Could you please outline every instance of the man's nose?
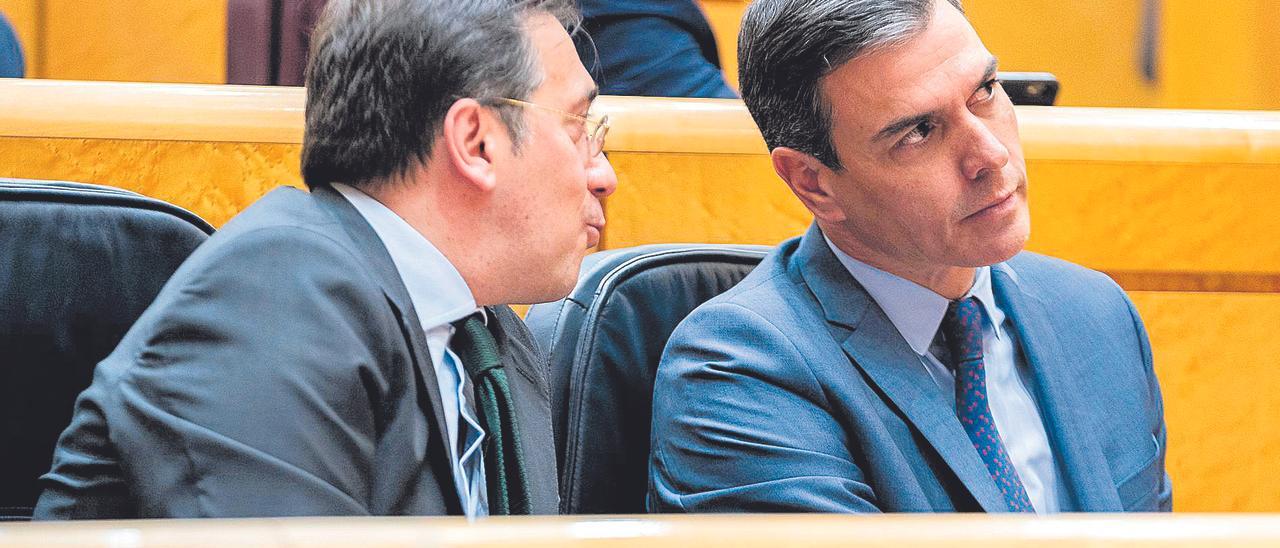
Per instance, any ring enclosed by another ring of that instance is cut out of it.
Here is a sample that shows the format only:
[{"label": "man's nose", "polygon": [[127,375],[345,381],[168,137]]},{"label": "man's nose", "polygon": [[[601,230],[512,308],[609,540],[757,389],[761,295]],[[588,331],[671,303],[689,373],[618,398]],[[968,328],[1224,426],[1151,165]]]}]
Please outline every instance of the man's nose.
[{"label": "man's nose", "polygon": [[969,117],[969,136],[967,140],[968,146],[964,152],[962,163],[963,174],[970,180],[976,180],[993,171],[998,171],[1008,163],[1010,156],[1009,150],[988,125],[985,120],[975,117]]},{"label": "man's nose", "polygon": [[616,190],[617,182],[617,176],[607,156],[603,152],[592,158],[587,167],[588,188],[596,197],[601,198],[609,196]]}]

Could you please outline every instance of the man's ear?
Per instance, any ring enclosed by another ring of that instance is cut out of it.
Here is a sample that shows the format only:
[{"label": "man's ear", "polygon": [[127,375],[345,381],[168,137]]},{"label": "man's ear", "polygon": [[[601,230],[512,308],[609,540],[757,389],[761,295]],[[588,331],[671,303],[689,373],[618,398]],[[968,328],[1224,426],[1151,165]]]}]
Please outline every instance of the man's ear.
[{"label": "man's ear", "polygon": [[788,147],[777,147],[771,153],[772,164],[778,175],[786,182],[793,192],[817,219],[831,223],[843,222],[847,219],[845,213],[834,198],[832,183],[831,170],[811,155]]},{"label": "man's ear", "polygon": [[492,189],[497,183],[493,162],[496,145],[494,131],[507,131],[494,112],[473,99],[465,98],[454,101],[444,117],[441,136],[435,146],[442,154],[441,158],[445,159],[461,177],[482,190]]}]

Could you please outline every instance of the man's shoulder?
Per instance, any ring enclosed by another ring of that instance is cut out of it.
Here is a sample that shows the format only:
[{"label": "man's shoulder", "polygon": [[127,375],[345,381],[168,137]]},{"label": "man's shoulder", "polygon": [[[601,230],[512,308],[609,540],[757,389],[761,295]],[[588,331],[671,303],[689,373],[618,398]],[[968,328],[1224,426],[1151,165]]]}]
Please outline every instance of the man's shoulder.
[{"label": "man's shoulder", "polygon": [[805,290],[803,284],[797,280],[792,265],[799,239],[794,239],[783,243],[771,250],[751,272],[731,288],[711,299],[696,309],[694,313],[713,311],[731,311],[736,309],[744,313],[754,313],[766,316],[797,304],[797,299]]},{"label": "man's shoulder", "polygon": [[[346,307],[371,307],[383,303],[382,292],[370,270],[368,253],[361,251],[338,223],[320,208],[308,194],[297,189],[288,188],[272,191],[229,222],[206,241],[178,268],[136,325],[165,328],[172,317],[209,316],[228,307],[246,307],[245,314],[292,309],[303,310],[322,301],[342,300]],[[304,323],[309,316],[295,319]]]},{"label": "man's shoulder", "polygon": [[224,225],[216,234],[224,234],[232,235],[243,232],[247,232],[262,228],[284,226],[323,226],[335,224],[336,220],[324,211],[315,196],[305,190],[284,186],[272,190],[247,207]]},{"label": "man's shoulder", "polygon": [[1104,273],[1061,259],[1032,252],[1023,251],[1005,262],[994,266],[992,270],[1010,275],[1025,291],[1047,298],[1067,298],[1084,294],[1095,295],[1119,292],[1119,286]]},{"label": "man's shoulder", "polygon": [[[1106,274],[1056,258],[1025,252],[993,268],[993,275],[996,285],[1015,286],[1017,291],[1030,297],[1039,304],[1056,331],[1078,335],[1093,341],[1094,346],[1129,347],[1135,344],[1130,335],[1142,335],[1137,310],[1122,288]],[[1012,285],[1004,280],[1013,279]]]},{"label": "man's shoulder", "polygon": [[672,338],[692,337],[696,339],[716,338],[739,339],[759,342],[767,338],[763,332],[789,339],[800,338],[811,339],[815,330],[824,325],[820,306],[797,270],[796,255],[800,240],[794,239],[783,243],[770,252],[755,269],[733,287],[699,306],[681,322]]},{"label": "man's shoulder", "polygon": [[320,248],[326,249],[331,261],[300,261],[290,269],[318,269],[333,268],[350,263],[361,263],[360,254],[343,227],[333,215],[329,214],[311,193],[291,187],[281,187],[270,192],[252,204],[225,224],[189,258],[183,270],[188,270],[193,266],[213,261],[240,264],[264,261],[279,262],[288,257],[296,258]]}]

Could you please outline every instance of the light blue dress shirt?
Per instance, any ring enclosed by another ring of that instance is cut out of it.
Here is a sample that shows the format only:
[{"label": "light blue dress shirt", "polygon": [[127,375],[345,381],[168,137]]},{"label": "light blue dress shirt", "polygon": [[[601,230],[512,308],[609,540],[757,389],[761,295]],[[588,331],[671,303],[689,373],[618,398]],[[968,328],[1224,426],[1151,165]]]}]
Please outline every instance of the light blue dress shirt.
[{"label": "light blue dress shirt", "polygon": [[334,188],[346,198],[368,222],[386,248],[407,290],[423,330],[439,387],[446,421],[448,444],[454,482],[466,516],[471,519],[488,515],[487,494],[481,446],[486,434],[475,416],[474,403],[467,400],[473,392],[470,381],[457,355],[447,347],[454,332],[453,322],[480,311],[466,282],[448,260],[432,243],[395,213],[376,200],[359,190],[345,184],[332,184]]},{"label": "light blue dress shirt", "polygon": [[[1008,454],[1038,514],[1059,512],[1065,502],[1064,481],[1054,459],[1042,418],[1028,381],[1030,375],[1008,318],[995,301],[991,283],[990,267],[983,267],[976,270],[974,284],[964,298],[976,297],[984,313],[983,332],[983,352],[988,398],[994,420]],[[919,358],[920,362],[954,405],[955,397],[955,376],[939,357],[943,352],[938,331],[950,301],[933,291],[908,280],[878,269],[852,258],[827,239],[827,243],[838,259],[881,308]]]}]

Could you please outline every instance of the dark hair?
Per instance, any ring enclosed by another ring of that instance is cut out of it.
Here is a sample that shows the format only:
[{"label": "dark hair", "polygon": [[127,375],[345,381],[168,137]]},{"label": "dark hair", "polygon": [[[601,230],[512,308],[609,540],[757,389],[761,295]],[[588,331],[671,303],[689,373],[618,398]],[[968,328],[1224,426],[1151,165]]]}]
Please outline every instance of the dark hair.
[{"label": "dark hair", "polygon": [[[339,181],[365,187],[404,173],[414,165],[426,162],[449,107],[460,97],[525,99],[540,85],[544,76],[524,25],[530,16],[544,13],[554,16],[568,29],[576,29],[580,20],[574,0],[331,0],[314,31],[306,77],[307,98],[301,169],[308,188]],[[521,131],[519,113],[496,105],[517,144]]]},{"label": "dark hair", "polygon": [[[741,93],[770,150],[784,145],[811,155],[833,170],[843,166],[831,142],[831,109],[819,86],[820,80],[845,63],[874,49],[901,43],[923,30],[930,20],[936,0],[756,0],[747,9],[742,22],[738,47]],[[963,11],[959,0],[948,0],[953,6]]]}]

